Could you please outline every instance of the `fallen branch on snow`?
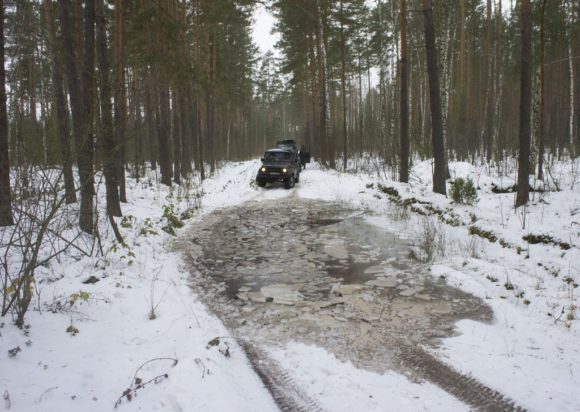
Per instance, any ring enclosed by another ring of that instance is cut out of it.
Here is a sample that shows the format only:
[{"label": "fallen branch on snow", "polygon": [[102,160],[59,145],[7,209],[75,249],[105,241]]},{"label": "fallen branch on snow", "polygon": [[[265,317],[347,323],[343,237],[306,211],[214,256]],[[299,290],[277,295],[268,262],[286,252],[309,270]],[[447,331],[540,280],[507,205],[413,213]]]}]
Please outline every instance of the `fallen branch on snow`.
[{"label": "fallen branch on snow", "polygon": [[173,362],[171,367],[175,367],[179,360],[172,358],[155,358],[141,364],[136,370],[130,385],[117,400],[114,405],[115,410],[121,403],[125,397],[130,402],[136,395],[138,390],[143,388],[147,385],[151,383],[157,384],[170,376],[166,373],[156,376],[152,378],[147,381],[144,381],[140,378],[137,375],[142,368],[146,365],[155,361],[161,361],[168,360]]}]

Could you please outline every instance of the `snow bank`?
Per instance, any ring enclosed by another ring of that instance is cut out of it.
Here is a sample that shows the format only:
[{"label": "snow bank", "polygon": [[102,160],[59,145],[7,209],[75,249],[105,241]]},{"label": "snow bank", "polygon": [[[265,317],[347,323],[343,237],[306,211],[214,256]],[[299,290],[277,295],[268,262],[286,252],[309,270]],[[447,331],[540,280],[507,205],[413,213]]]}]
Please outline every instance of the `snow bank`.
[{"label": "snow bank", "polygon": [[[173,205],[177,211],[198,207],[200,193],[197,188],[168,190],[156,184],[153,176],[139,182],[128,180],[129,203],[122,206],[125,218],[118,221],[126,246],[118,245],[107,228],[103,226],[104,257],[63,256],[60,262],[54,260],[36,273],[37,297],[26,318],[30,329],[20,330],[9,324],[10,318],[3,318],[0,330],[0,389],[7,409],[18,411],[96,411],[111,410],[119,398],[118,410],[182,411],[187,410],[276,410],[275,404],[250,366],[244,354],[219,320],[209,312],[192,293],[179,256],[171,251],[172,237],[161,229],[168,224],[163,215],[165,207]],[[215,207],[226,202],[217,188],[228,184],[228,172],[233,180],[243,174],[243,167],[230,165],[208,184],[213,195],[204,200]],[[157,383],[152,382],[130,394],[132,401],[122,396],[125,390],[137,387],[133,379],[137,369],[146,364],[135,376],[145,383],[157,377]],[[21,351],[14,357],[8,357],[8,350],[19,347]],[[215,347],[207,344],[219,336],[221,343]],[[92,276],[99,280],[93,284],[82,283]],[[104,192],[100,186],[101,208]]]}]

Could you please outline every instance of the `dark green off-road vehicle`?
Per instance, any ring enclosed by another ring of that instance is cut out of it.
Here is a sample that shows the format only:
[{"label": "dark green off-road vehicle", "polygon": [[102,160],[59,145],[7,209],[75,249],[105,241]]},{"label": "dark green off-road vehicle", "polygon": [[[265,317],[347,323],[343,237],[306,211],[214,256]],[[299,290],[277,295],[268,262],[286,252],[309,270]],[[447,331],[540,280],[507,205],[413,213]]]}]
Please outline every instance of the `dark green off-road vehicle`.
[{"label": "dark green off-road vehicle", "polygon": [[292,188],[299,180],[301,166],[299,152],[293,148],[279,147],[265,152],[262,161],[262,165],[259,170],[256,179],[258,186],[263,187],[268,183],[279,182],[283,182],[286,189]]},{"label": "dark green off-road vehicle", "polygon": [[290,139],[288,140],[281,140],[277,141],[277,147],[282,148],[294,150],[298,152],[301,168],[305,169],[307,163],[310,163],[311,159],[310,153],[306,151],[304,145],[299,146],[296,140]]}]

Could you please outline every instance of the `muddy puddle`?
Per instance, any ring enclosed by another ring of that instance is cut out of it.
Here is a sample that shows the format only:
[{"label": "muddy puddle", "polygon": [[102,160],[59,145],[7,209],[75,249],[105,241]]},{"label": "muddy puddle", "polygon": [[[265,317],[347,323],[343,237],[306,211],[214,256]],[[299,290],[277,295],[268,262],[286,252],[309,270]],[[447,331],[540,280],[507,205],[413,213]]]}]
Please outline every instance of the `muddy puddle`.
[{"label": "muddy puddle", "polygon": [[191,265],[192,285],[211,308],[236,335],[257,344],[282,345],[291,340],[320,345],[341,359],[350,361],[356,366],[381,373],[397,365],[395,357],[401,341],[413,346],[419,344],[434,347],[445,337],[453,335],[455,321],[466,318],[486,322],[491,320],[492,312],[481,300],[445,284],[444,280],[433,279],[426,265],[411,258],[409,239],[368,223],[361,212],[345,209],[336,204],[298,199],[248,203],[236,208],[219,210],[207,216],[182,239],[181,246]]}]

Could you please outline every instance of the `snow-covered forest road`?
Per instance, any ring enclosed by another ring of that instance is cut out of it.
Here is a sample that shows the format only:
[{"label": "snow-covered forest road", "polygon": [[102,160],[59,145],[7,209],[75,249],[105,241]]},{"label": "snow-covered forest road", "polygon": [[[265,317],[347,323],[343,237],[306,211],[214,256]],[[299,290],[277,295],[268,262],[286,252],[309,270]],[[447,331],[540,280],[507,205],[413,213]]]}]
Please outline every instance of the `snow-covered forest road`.
[{"label": "snow-covered forest road", "polygon": [[[366,222],[362,211],[347,210],[335,203],[304,200],[294,196],[287,199],[248,203],[232,208],[221,209],[206,217],[185,236],[181,247],[190,262],[194,290],[228,327],[236,340],[244,342],[244,347],[257,346],[250,355],[284,348],[290,341],[317,346],[360,369],[382,374],[393,369],[406,374],[416,380],[434,380],[437,385],[476,409],[509,410],[514,409],[497,394],[468,377],[455,373],[420,347],[432,348],[439,346],[441,339],[452,335],[455,321],[466,318],[489,323],[493,318],[492,310],[481,300],[447,285],[443,279],[433,279],[426,265],[417,260],[407,239]],[[262,356],[259,361],[260,373],[274,381],[280,370],[270,358],[266,363]],[[294,410],[301,405],[283,395],[283,382],[276,397],[281,408]],[[365,385],[353,378],[351,386]]]},{"label": "snow-covered forest road", "polygon": [[[472,177],[479,187],[477,206],[459,205],[429,191],[430,163],[415,164],[413,182],[407,186],[391,181],[369,163],[365,172],[341,173],[312,164],[301,174],[300,181],[291,191],[275,185],[262,189],[253,182],[260,162],[226,163],[206,181],[167,189],[158,185],[153,174],[139,181],[127,180],[130,199],[118,224],[126,244],[117,244],[107,222],[101,222],[103,252],[89,257],[74,249],[36,270],[35,297],[23,331],[5,321],[0,328],[0,386],[5,408],[18,411],[101,411],[116,408],[121,411],[244,411],[288,409],[345,411],[511,409],[574,411],[580,408],[575,388],[580,384],[580,345],[576,316],[579,245],[575,218],[580,196],[566,164],[553,166],[562,186],[573,189],[539,194],[526,210],[525,225],[512,207],[513,193],[495,194],[491,188],[510,185],[510,179],[464,163],[450,163],[453,176]],[[571,247],[564,250],[556,244],[530,244],[521,239],[528,234],[549,234],[553,240],[566,240]],[[99,208],[104,208],[104,191],[99,188]]]}]

